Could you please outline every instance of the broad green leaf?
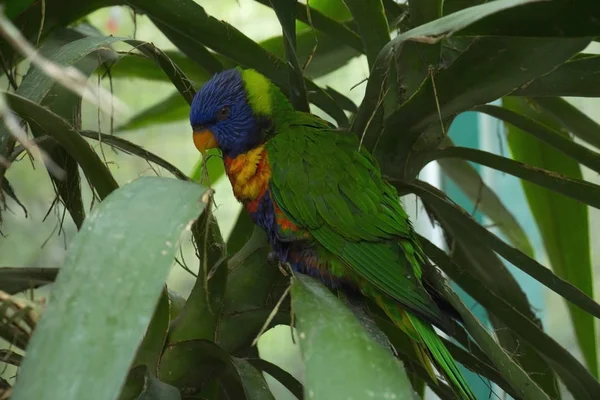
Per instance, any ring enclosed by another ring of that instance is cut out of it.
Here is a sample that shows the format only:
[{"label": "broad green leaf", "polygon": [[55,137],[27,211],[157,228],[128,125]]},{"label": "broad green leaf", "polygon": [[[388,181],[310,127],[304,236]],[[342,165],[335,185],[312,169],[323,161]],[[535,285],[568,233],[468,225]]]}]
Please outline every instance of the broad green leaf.
[{"label": "broad green leaf", "polygon": [[482,244],[492,249],[508,261],[547,287],[579,307],[600,319],[600,305],[573,285],[557,276],[550,270],[513,247],[509,245],[473,220],[464,210],[455,207],[445,200],[445,195],[424,182],[407,184],[408,188],[424,200],[430,203],[448,219],[470,231]]},{"label": "broad green leaf", "polygon": [[580,54],[581,57],[574,57],[565,63],[559,66],[550,73],[540,76],[531,82],[525,83],[512,92],[511,95],[518,96],[543,97],[554,96],[593,97],[600,97],[600,55]]},{"label": "broad green leaf", "polygon": [[527,343],[538,351],[553,367],[571,392],[579,399],[593,399],[600,388],[600,384],[571,353],[559,344],[547,334],[533,321],[514,308],[510,299],[497,293],[495,289],[491,290],[480,282],[478,278],[468,269],[461,265],[457,264],[435,245],[426,239],[421,237],[421,241],[429,257],[453,280],[457,283],[494,316],[500,319],[511,329],[522,337]]},{"label": "broad green leaf", "polygon": [[[359,52],[364,52],[360,36],[346,25],[337,21],[349,20],[350,14],[346,12],[340,13],[340,8],[345,9],[345,7],[342,0],[321,2],[326,8],[319,7],[318,1],[311,0],[308,5],[297,2],[293,8],[295,18],[303,23],[296,23],[296,32],[299,34],[308,30],[317,30],[327,35],[338,43],[343,44]],[[272,6],[270,0],[255,0],[258,2],[270,7]]]},{"label": "broad green leaf", "polygon": [[57,141],[77,162],[101,198],[105,197],[118,187],[114,178],[106,166],[91,147],[67,121],[43,107],[26,98],[17,95],[12,93],[4,93],[12,110],[18,114],[39,132],[43,132]]},{"label": "broad green leaf", "polygon": [[[465,29],[464,35],[478,35],[482,31],[488,32],[490,35],[524,37],[550,37],[554,38],[567,37],[591,37],[597,35],[600,30],[600,6],[595,0],[581,0],[577,1],[561,0],[552,1],[545,1],[533,2],[521,8],[507,10],[477,22]],[[544,23],[535,23],[538,21],[544,21]]]},{"label": "broad green leaf", "polygon": [[[394,62],[398,79],[398,86],[397,91],[398,103],[401,104],[413,95],[428,75],[439,67],[443,40],[436,43],[418,43],[409,41],[400,46],[394,55]],[[423,1],[413,1],[408,3],[408,14],[407,18],[410,28],[416,27],[437,19],[442,16],[442,7],[443,1],[437,0],[427,0]]]},{"label": "broad green leaf", "polygon": [[486,0],[445,0],[443,3],[443,15],[447,15],[458,11],[467,8],[477,5],[482,4],[486,2]]},{"label": "broad green leaf", "polygon": [[[527,105],[526,100],[514,97],[504,97],[505,107],[485,105],[474,108],[474,110],[482,112],[499,119],[509,124],[510,129],[516,129],[523,135],[530,135],[537,139],[528,138],[522,143],[538,147],[540,141],[545,144],[543,149],[551,151],[553,155],[547,159],[551,160],[556,153],[560,159],[556,163],[561,164],[567,162],[573,165],[580,163],[595,171],[600,173],[600,154],[574,142],[563,128],[555,122],[554,115],[550,114],[541,118],[542,114],[533,110]],[[549,170],[554,169],[548,166],[532,164],[527,158],[516,158],[520,161]],[[581,173],[575,175],[578,179],[582,179]],[[533,160],[538,158],[532,155]],[[515,105],[510,107],[506,105]]]},{"label": "broad green leaf", "polygon": [[30,6],[35,0],[13,0],[6,2],[3,6],[2,12],[10,19],[14,19],[16,17]]},{"label": "broad green leaf", "polygon": [[[531,210],[540,232],[551,267],[556,274],[576,286],[590,297],[594,297],[593,274],[591,262],[588,211],[586,205],[528,182],[521,181]],[[537,112],[530,107],[524,99],[514,98],[505,98],[502,103],[507,108],[554,130],[555,134],[568,143],[550,146],[551,142],[542,143],[526,133],[534,133],[530,126],[509,125],[507,139],[513,158],[534,167],[541,168],[581,180],[582,174],[578,161],[589,166],[579,155],[575,160],[567,156],[567,149],[574,147],[567,133],[560,133],[560,127],[547,114]],[[594,376],[598,376],[596,348],[595,321],[593,317],[572,304],[568,305],[578,342],[589,369]]]},{"label": "broad green leaf", "polygon": [[292,375],[278,366],[260,358],[251,358],[246,360],[255,367],[274,378],[291,392],[298,400],[302,400],[304,397],[302,384]]},{"label": "broad green leaf", "polygon": [[158,380],[149,369],[146,365],[140,365],[129,372],[126,382],[119,397],[119,400],[181,400],[181,395],[178,389]]},{"label": "broad green leaf", "polygon": [[232,230],[227,242],[227,251],[229,255],[234,254],[238,252],[250,238],[254,232],[255,226],[249,214],[245,210],[241,210],[239,214],[235,224]]},{"label": "broad green leaf", "polygon": [[197,394],[202,386],[216,378],[229,399],[254,400],[254,398],[248,396],[243,382],[231,356],[213,342],[206,340],[189,340],[173,344],[168,346],[162,357],[159,372],[159,379],[167,384],[175,386],[188,396]]},{"label": "broad green leaf", "polygon": [[178,40],[180,38],[180,34],[177,30],[173,29],[169,26],[158,21],[153,21],[156,25],[170,40],[178,43],[181,51],[189,56],[192,61],[201,66],[204,71],[211,75],[218,72],[222,71],[224,68],[223,64],[216,55],[205,47],[196,43]]},{"label": "broad green leaf", "polygon": [[168,292],[170,305],[170,319],[171,321],[178,317],[183,309],[187,300],[175,292],[169,290]]},{"label": "broad green leaf", "polygon": [[371,142],[367,147],[371,149],[376,141],[373,137],[382,128],[379,123],[374,124],[369,121],[378,107],[382,93],[382,89],[387,79],[390,61],[395,51],[406,41],[426,41],[431,38],[448,36],[485,17],[508,8],[519,6],[527,3],[532,0],[498,0],[492,2],[462,10],[419,26],[397,36],[382,48],[372,69],[366,90],[365,96],[355,120],[352,125],[354,131],[360,136],[366,135]]},{"label": "broad green leaf", "polygon": [[269,0],[273,9],[274,9],[281,26],[283,36],[285,57],[289,76],[290,100],[296,110],[306,112],[310,112],[305,83],[304,85],[303,71],[300,66],[296,53],[296,38],[295,9],[298,4],[298,0]]},{"label": "broad green leaf", "polygon": [[505,379],[507,380],[519,397],[535,399],[550,399],[519,365],[512,360],[509,354],[504,351],[487,331],[481,323],[469,310],[452,290],[439,278],[432,283],[437,291],[459,312],[463,319],[465,325],[469,332],[489,357],[499,371],[503,371]]},{"label": "broad green leaf", "polygon": [[381,50],[390,40],[389,29],[384,10],[383,5],[381,0],[343,0],[352,14],[354,21],[357,25],[370,68],[374,65],[378,55]]},{"label": "broad green leaf", "polygon": [[[474,167],[470,164],[463,160],[457,159],[440,159],[438,162],[443,171],[448,177],[454,181],[463,192],[473,203],[477,205],[477,210],[483,212],[506,237],[513,245],[526,254],[531,257],[534,252],[528,237],[523,229],[512,213],[507,209],[498,196],[482,179]],[[448,143],[451,144],[451,140],[447,138]]]},{"label": "broad green leaf", "polygon": [[195,339],[215,340],[217,333],[218,322],[223,304],[223,299],[227,277],[227,266],[225,256],[225,248],[217,222],[209,209],[192,225],[192,232],[200,261],[200,267],[196,281],[183,309],[176,319],[171,322],[168,340],[169,344]]},{"label": "broad green leaf", "polygon": [[134,360],[131,367],[134,368],[140,365],[145,365],[151,373],[155,375],[157,373],[159,360],[166,342],[170,319],[170,308],[168,292],[165,286],[157,304],[143,339],[138,349]]},{"label": "broad green leaf", "polygon": [[174,93],[159,101],[154,105],[147,108],[141,111],[122,125],[116,128],[117,131],[124,131],[138,129],[148,126],[158,124],[162,124],[176,121],[185,120],[189,117],[190,107],[188,103],[184,99],[179,92],[175,91]]},{"label": "broad green leaf", "polygon": [[233,363],[240,377],[246,395],[246,399],[251,400],[275,400],[275,399],[268,386],[261,372],[254,366],[246,360],[244,359],[232,357]]},{"label": "broad green leaf", "polygon": [[55,279],[58,272],[58,268],[46,268],[24,267],[0,267],[0,290],[12,295],[26,290],[33,289],[52,283]]},{"label": "broad green leaf", "polygon": [[296,318],[297,335],[305,367],[306,379],[306,391],[308,398],[321,399],[348,398],[361,398],[384,399],[395,398],[409,399],[414,398],[411,385],[401,364],[390,351],[373,340],[351,311],[346,308],[326,287],[312,278],[297,273],[293,280],[291,292],[293,308]]},{"label": "broad green leaf", "polygon": [[[267,256],[270,249],[268,245],[266,234],[260,228],[255,227],[252,236],[238,252],[231,256],[228,266],[229,271],[223,307],[223,315],[220,325],[218,343],[232,353],[248,347],[256,337],[285,291],[289,283],[289,276],[284,276],[280,269],[275,265],[268,263]],[[289,311],[289,301],[284,299],[272,321],[267,325],[266,329],[279,324],[289,324],[290,320]]]},{"label": "broad green leaf", "polygon": [[[559,43],[551,39],[490,37],[478,39],[447,68],[428,78],[415,94],[385,121],[385,133],[379,140],[375,153],[382,161],[384,169],[405,165],[408,158],[417,150],[426,150],[436,147],[444,136],[441,121],[448,122],[456,114],[470,109],[474,106],[487,103],[511,92],[515,87],[551,70],[587,45],[589,39],[564,39]],[[500,1],[494,1],[485,5],[491,5]],[[374,139],[366,140],[367,145]],[[404,171],[400,170],[391,176]]]},{"label": "broad green leaf", "polygon": [[124,152],[124,153],[137,156],[149,162],[152,162],[162,167],[179,179],[184,180],[190,180],[184,173],[175,166],[164,159],[144,149],[140,146],[118,136],[92,131],[81,131],[80,134],[89,139],[95,140]]},{"label": "broad green leaf", "polygon": [[531,103],[538,107],[562,126],[563,129],[571,133],[575,136],[600,149],[600,125],[587,115],[565,100],[557,97],[537,97],[528,99]]},{"label": "broad green leaf", "polygon": [[[12,397],[16,400],[37,398],[56,399],[86,398],[91,400],[117,397],[150,319],[173,260],[180,235],[188,223],[199,215],[210,197],[202,186],[173,179],[152,177],[142,177],[116,191],[102,202],[90,213],[81,230],[73,240],[54,287],[53,295],[34,333]],[[99,252],[99,248],[112,250]]]}]

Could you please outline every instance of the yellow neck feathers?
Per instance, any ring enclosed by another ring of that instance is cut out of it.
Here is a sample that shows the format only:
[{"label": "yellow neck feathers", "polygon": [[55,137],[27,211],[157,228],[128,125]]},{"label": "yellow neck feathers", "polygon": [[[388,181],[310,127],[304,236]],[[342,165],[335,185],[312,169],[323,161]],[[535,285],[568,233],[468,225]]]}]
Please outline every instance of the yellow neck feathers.
[{"label": "yellow neck feathers", "polygon": [[268,182],[271,176],[271,169],[268,162],[268,155],[263,144],[245,153],[240,154],[234,158],[225,157],[225,169],[232,185],[234,194],[237,199],[244,202],[252,201],[262,196],[265,192],[268,186]]}]

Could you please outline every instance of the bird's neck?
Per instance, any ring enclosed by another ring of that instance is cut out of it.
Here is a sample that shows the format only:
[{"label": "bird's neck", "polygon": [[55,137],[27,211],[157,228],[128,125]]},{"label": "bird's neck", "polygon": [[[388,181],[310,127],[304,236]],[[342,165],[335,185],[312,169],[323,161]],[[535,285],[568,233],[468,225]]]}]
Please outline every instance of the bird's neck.
[{"label": "bird's neck", "polygon": [[271,169],[268,160],[268,155],[264,143],[244,153],[239,154],[234,157],[224,156],[225,171],[231,182],[235,197],[246,205],[258,201],[266,192],[271,175]]}]

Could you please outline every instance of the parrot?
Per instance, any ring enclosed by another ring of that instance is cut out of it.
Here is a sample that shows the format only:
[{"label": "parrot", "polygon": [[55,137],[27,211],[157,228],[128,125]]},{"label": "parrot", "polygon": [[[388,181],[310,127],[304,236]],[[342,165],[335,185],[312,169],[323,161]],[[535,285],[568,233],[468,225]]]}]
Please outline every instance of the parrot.
[{"label": "parrot", "polygon": [[395,187],[385,180],[374,156],[360,144],[359,138],[348,130],[338,129],[327,121],[313,114],[296,110],[280,88],[255,69],[236,67],[216,73],[195,93],[189,115],[194,146],[204,155],[208,149],[218,148],[222,155],[226,174],[230,181],[234,195],[251,217],[252,221],[266,232],[273,252],[279,261],[290,265],[293,271],[317,278],[332,291],[346,291],[358,293],[377,305],[395,325],[408,335],[421,362],[436,383],[435,368],[460,399],[475,400],[475,397],[453,358],[433,328],[445,326],[447,316],[423,283],[423,266],[426,259]]}]

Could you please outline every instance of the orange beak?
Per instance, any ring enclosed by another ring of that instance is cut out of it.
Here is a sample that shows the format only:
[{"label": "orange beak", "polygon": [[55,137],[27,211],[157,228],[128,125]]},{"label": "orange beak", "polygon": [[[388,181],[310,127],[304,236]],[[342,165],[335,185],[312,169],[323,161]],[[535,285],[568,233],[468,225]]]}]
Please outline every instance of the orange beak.
[{"label": "orange beak", "polygon": [[205,128],[198,131],[193,131],[193,140],[196,147],[202,154],[205,150],[215,148],[218,146],[218,142],[211,130]]}]

